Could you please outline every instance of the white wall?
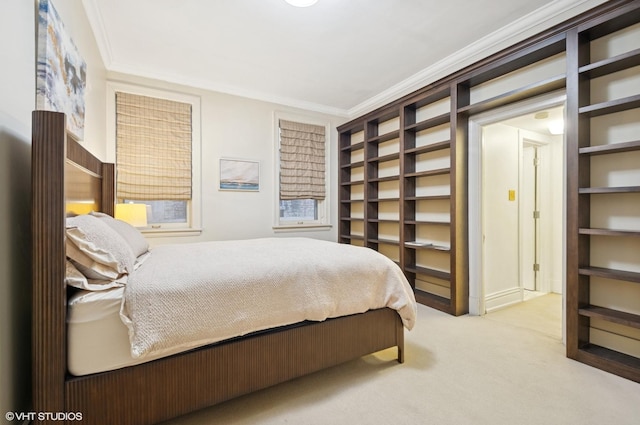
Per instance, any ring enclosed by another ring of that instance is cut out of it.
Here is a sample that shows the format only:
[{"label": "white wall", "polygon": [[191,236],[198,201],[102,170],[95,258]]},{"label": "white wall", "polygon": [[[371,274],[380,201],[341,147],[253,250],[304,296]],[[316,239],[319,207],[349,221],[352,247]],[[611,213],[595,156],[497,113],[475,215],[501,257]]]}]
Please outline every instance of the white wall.
[{"label": "white wall", "polygon": [[28,411],[31,387],[30,362],[30,306],[31,296],[30,287],[31,275],[29,262],[23,260],[30,257],[30,139],[30,115],[35,103],[34,42],[34,5],[32,1],[7,0],[0,7],[0,54],[3,59],[0,82],[0,169],[0,266],[0,411]]},{"label": "white wall", "polygon": [[[483,277],[487,311],[496,306],[492,302],[502,303],[501,297],[516,291],[519,296],[519,210],[518,205],[519,171],[518,166],[519,162],[518,129],[501,124],[493,124],[483,128],[482,172],[483,176],[482,187],[482,215],[484,243]],[[513,201],[509,200],[509,190],[514,190],[517,194]]]},{"label": "white wall", "polygon": [[[109,73],[110,80],[199,96],[201,100],[202,168],[202,232],[201,236],[181,237],[149,237],[151,245],[165,243],[179,243],[196,241],[299,236],[337,241],[337,226],[337,126],[344,122],[344,118],[311,112],[260,101],[115,73]],[[275,139],[275,112],[285,112],[301,120],[309,119],[329,122],[332,130],[328,142],[331,161],[329,180],[331,229],[299,232],[274,232],[275,190]],[[242,192],[218,191],[219,158],[239,158],[260,161],[260,192]],[[107,155],[109,161],[115,161],[115,152],[111,148]]]},{"label": "white wall", "polygon": [[[29,411],[31,400],[31,353],[30,349],[31,329],[31,242],[30,212],[31,132],[31,113],[35,106],[36,10],[36,2],[27,0],[3,0],[0,4],[0,51],[3,65],[0,71],[0,169],[0,232],[3,236],[0,240],[0,412],[17,411]],[[104,70],[83,9],[77,0],[53,0],[66,28],[76,43],[88,66],[87,116],[85,133],[86,145],[99,155],[104,132]]]}]

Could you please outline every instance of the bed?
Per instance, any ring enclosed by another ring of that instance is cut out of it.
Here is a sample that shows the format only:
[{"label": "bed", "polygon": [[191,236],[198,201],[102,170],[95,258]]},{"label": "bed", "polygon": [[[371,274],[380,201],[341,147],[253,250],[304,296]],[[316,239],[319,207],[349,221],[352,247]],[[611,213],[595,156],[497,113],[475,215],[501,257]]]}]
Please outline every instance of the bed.
[{"label": "bed", "polygon": [[[77,423],[80,415],[83,424],[151,424],[160,422],[384,349],[397,347],[397,362],[404,361],[404,329],[401,317],[392,308],[378,308],[355,314],[319,321],[304,321],[261,330],[176,353],[166,352],[154,359],[153,354],[140,363],[117,366],[113,369],[76,376],[70,373],[68,363],[70,328],[70,293],[64,284],[66,273],[66,217],[71,205],[90,205],[92,210],[114,215],[114,166],[98,160],[79,144],[65,136],[65,114],[36,110],[33,114],[32,160],[33,328],[32,338],[33,410],[37,412],[54,412],[56,415],[38,415],[35,423]],[[112,294],[116,299],[101,300],[112,307],[117,304],[118,294]],[[84,304],[89,311],[102,309],[92,304]]]}]

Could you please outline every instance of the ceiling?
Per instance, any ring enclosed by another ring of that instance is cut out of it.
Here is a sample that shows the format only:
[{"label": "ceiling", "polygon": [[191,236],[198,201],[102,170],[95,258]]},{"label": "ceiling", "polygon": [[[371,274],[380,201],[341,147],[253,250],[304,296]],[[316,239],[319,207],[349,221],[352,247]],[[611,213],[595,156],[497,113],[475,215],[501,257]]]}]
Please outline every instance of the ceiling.
[{"label": "ceiling", "polygon": [[[556,106],[558,107],[545,108],[538,111],[509,119],[501,122],[502,124],[530,131],[547,135],[552,134],[549,127],[554,124],[564,122],[564,106]],[[564,123],[560,128],[564,129]]]},{"label": "ceiling", "polygon": [[296,8],[280,0],[82,0],[107,70],[130,74],[348,117],[356,116],[419,88],[485,56],[524,38],[542,25],[550,26],[587,0],[321,0],[310,8]]}]

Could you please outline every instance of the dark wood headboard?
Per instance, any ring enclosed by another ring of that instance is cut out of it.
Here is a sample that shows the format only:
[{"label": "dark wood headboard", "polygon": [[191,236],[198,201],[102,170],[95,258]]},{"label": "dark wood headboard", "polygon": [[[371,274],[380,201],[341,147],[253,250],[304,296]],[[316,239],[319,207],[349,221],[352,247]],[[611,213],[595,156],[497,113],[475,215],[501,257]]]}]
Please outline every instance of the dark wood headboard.
[{"label": "dark wood headboard", "polygon": [[68,212],[74,212],[74,205],[85,204],[112,215],[114,211],[114,165],[101,162],[77,142],[66,137],[65,114],[49,111],[33,111],[32,116],[32,223],[33,319],[32,327],[33,405],[39,411],[64,412],[64,382],[66,371],[66,291],[64,283],[65,275],[65,219]]}]

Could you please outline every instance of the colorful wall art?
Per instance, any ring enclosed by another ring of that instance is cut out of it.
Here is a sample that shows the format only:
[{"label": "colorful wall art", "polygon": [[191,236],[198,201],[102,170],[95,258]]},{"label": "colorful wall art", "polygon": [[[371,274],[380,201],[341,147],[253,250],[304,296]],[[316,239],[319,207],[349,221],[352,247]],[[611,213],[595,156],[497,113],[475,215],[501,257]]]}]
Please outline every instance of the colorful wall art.
[{"label": "colorful wall art", "polygon": [[62,112],[66,113],[67,129],[73,138],[83,140],[85,112],[84,96],[86,84],[86,64],[72,40],[65,30],[64,26],[58,14],[50,0],[39,0],[38,5],[37,75],[36,90],[36,109]]}]

